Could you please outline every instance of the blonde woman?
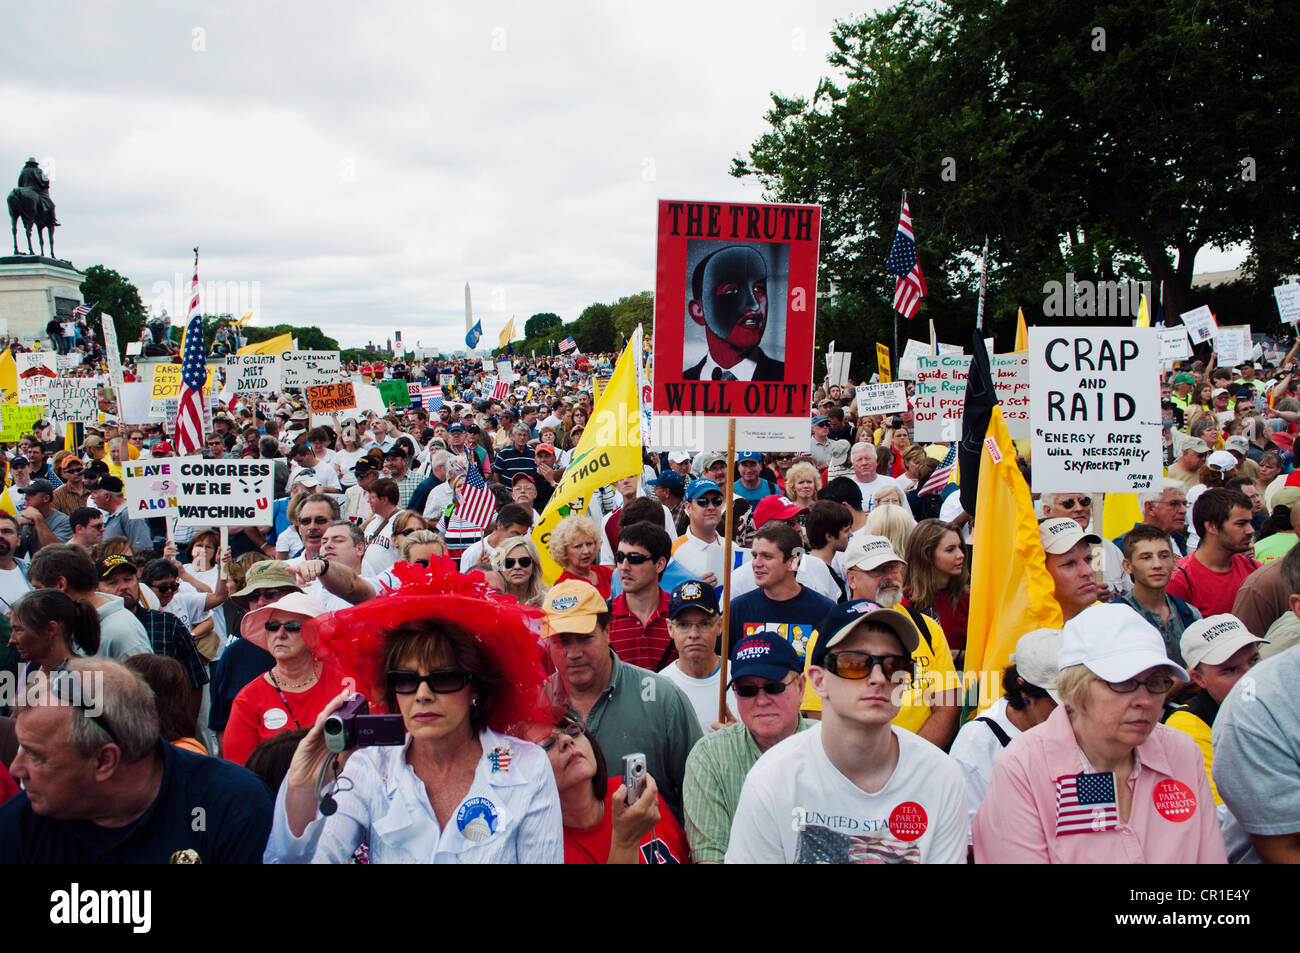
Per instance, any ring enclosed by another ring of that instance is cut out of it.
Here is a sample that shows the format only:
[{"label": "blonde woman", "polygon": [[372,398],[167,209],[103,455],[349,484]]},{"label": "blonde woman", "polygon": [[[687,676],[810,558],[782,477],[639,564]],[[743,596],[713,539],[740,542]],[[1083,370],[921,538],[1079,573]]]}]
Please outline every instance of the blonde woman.
[{"label": "blonde woman", "polygon": [[557,583],[569,579],[579,579],[587,582],[596,588],[604,599],[609,600],[613,567],[597,564],[600,551],[600,535],[596,522],[589,517],[572,515],[560,520],[548,541],[548,552],[563,571],[557,579]]},{"label": "blonde woman", "polygon": [[788,499],[797,505],[811,507],[817,500],[817,495],[822,483],[817,468],[810,463],[801,461],[790,466],[785,475],[785,492]]},{"label": "blonde woman", "polygon": [[[895,553],[905,553],[909,537],[916,524],[912,516],[895,501],[874,505],[868,516],[863,532],[868,535],[885,537],[890,540]],[[895,488],[889,487],[884,493],[897,493]]]},{"label": "blonde woman", "polygon": [[493,569],[501,575],[505,585],[503,592],[515,596],[520,604],[540,607],[549,589],[543,580],[538,550],[528,537],[518,536],[505,539],[493,552],[492,561]]}]

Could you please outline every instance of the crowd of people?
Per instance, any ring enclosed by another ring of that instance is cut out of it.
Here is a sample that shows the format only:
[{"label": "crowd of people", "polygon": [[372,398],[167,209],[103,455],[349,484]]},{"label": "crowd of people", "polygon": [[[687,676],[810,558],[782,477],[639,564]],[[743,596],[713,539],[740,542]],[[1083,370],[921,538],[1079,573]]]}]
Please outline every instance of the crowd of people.
[{"label": "crowd of people", "polygon": [[[1141,519],[1111,540],[1102,535],[1100,496],[1087,486],[1037,496],[1040,546],[1064,625],[1022,633],[995,702],[978,712],[960,690],[967,657],[971,564],[1009,558],[984,547],[959,494],[961,474],[932,482],[949,447],[911,443],[912,414],[860,415],[852,387],[817,387],[806,450],[772,452],[739,446],[733,467],[720,449],[643,451],[643,468],[574,502],[546,537],[534,531],[596,410],[595,384],[610,357],[514,359],[519,381],[494,398],[478,361],[374,362],[345,372],[442,385],[441,398],[380,413],[313,414],[296,390],[238,400],[214,413],[203,457],[272,461],[275,497],[265,522],[218,532],[131,510],[122,463],[179,455],[165,423],[88,425],[75,442],[44,420],[0,454],[5,490],[0,502],[0,672],[19,688],[0,722],[0,860],[32,862],[191,862],[896,863],[1300,861],[1300,726],[1287,684],[1300,674],[1300,471],[1292,468],[1300,411],[1293,358],[1224,368],[1188,362],[1162,380],[1168,477],[1137,499]],[[490,525],[457,523],[458,503],[481,484],[496,502]],[[548,580],[543,552],[561,571]]]}]

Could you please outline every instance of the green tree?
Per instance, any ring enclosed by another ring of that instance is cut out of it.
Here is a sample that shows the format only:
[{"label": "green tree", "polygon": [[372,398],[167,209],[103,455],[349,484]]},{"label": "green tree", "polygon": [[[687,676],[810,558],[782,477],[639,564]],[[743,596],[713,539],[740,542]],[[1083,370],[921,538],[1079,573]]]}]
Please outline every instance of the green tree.
[{"label": "green tree", "polygon": [[617,338],[612,318],[612,306],[601,303],[593,303],[586,308],[571,327],[571,333],[579,349],[587,354],[612,352],[617,349]]},{"label": "green tree", "polygon": [[614,302],[611,308],[611,316],[615,330],[622,339],[629,339],[638,324],[643,325],[645,334],[651,335],[653,326],[654,295],[652,291],[644,291],[639,293],[623,297]]},{"label": "green tree", "polygon": [[524,339],[531,339],[543,336],[552,329],[560,327],[563,323],[559,315],[549,312],[533,314],[526,322],[524,328]]},{"label": "green tree", "polygon": [[92,265],[85,270],[85,279],[79,288],[83,299],[88,304],[97,303],[96,311],[90,315],[89,324],[98,324],[98,315],[103,314],[112,315],[120,348],[124,350],[127,343],[139,341],[146,316],[146,311],[137,288],[128,279],[117,272],[102,265]]},{"label": "green tree", "polygon": [[316,327],[301,327],[282,324],[271,327],[246,327],[239,329],[250,343],[258,343],[287,332],[297,339],[299,350],[339,350],[339,343],[334,339],[327,336]]},{"label": "green tree", "polygon": [[[1254,247],[1252,279],[1265,288],[1300,260],[1300,187],[1294,175],[1297,148],[1293,118],[1300,103],[1300,80],[1291,66],[1300,54],[1300,32],[1276,28],[1282,7],[1272,0],[1249,2],[1159,0],[1137,7],[1114,0],[1086,5],[1056,0],[909,0],[885,12],[835,27],[832,78],[823,79],[810,100],[774,96],[767,131],[732,166],[734,176],[757,175],[771,199],[822,204],[823,277],[833,288],[834,314],[853,318],[834,334],[841,349],[865,350],[873,339],[890,340],[894,278],[883,270],[897,224],[900,193],[906,188],[929,292],[918,318],[935,318],[941,338],[965,345],[976,309],[978,249],[989,236],[990,259],[985,328],[1009,347],[1018,305],[1033,324],[1042,320],[1043,284],[1048,280],[1133,278],[1157,282],[1170,317],[1192,306],[1191,271],[1197,250],[1250,241]],[[830,340],[819,324],[818,343]]]}]

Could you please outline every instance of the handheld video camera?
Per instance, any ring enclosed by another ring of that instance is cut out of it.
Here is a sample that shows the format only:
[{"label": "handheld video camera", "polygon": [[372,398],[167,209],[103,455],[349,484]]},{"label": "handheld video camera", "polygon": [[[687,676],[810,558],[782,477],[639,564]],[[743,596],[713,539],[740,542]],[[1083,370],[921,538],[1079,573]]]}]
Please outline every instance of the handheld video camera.
[{"label": "handheld video camera", "polygon": [[322,727],[328,751],[339,753],[361,747],[380,745],[400,745],[404,743],[406,732],[404,721],[400,715],[369,715],[369,702],[363,695],[356,695],[341,708],[326,719]]}]

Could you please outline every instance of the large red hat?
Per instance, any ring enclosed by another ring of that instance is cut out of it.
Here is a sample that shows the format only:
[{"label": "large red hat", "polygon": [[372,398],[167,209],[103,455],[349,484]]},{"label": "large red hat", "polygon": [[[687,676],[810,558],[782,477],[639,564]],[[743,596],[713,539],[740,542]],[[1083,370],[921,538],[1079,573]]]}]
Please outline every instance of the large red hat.
[{"label": "large red hat", "polygon": [[337,663],[369,698],[373,711],[383,712],[386,674],[381,668],[386,634],[401,624],[424,620],[450,622],[468,633],[502,674],[507,687],[487,723],[498,733],[520,734],[526,725],[553,725],[553,707],[545,692],[540,638],[542,615],[538,608],[519,605],[513,596],[504,595],[488,587],[482,573],[460,574],[451,560],[444,557],[427,567],[399,562],[391,571],[402,582],[400,588],[350,608],[330,613],[304,623],[302,637],[316,656]]}]

